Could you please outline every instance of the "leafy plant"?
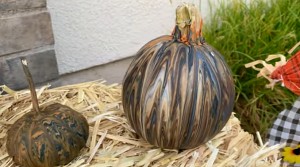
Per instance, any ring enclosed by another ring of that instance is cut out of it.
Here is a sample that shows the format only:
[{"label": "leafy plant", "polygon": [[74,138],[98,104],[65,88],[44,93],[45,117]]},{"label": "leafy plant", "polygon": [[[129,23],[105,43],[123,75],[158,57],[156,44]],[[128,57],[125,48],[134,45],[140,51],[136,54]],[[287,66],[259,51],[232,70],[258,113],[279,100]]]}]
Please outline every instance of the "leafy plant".
[{"label": "leafy plant", "polygon": [[263,78],[256,78],[257,71],[245,68],[244,64],[248,63],[255,60],[264,60],[270,54],[276,54],[280,53],[291,57],[286,53],[293,45],[300,40],[300,2],[293,0],[252,0],[246,4],[244,0],[232,0],[231,3],[224,1],[219,1],[220,7],[211,6],[211,9],[215,9],[211,16],[210,21],[204,24],[204,35],[207,41],[221,53],[222,53],[230,66],[235,78],[236,94],[236,101],[234,111],[241,122],[243,128],[254,135],[256,131],[260,132],[263,138],[265,138],[268,130],[279,113],[284,109],[290,107],[296,98],[295,95],[279,85],[276,86],[273,90],[265,88],[267,80]]}]

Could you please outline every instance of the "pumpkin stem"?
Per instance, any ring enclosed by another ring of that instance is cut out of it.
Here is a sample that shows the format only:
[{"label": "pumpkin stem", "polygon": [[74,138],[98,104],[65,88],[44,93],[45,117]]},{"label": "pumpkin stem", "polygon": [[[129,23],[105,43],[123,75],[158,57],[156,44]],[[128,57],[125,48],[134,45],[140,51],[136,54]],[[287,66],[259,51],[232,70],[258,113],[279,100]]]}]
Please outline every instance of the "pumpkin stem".
[{"label": "pumpkin stem", "polygon": [[200,15],[199,9],[193,4],[189,4],[185,3],[184,4],[177,7],[176,12],[176,25],[175,30],[173,34],[179,41],[187,43],[193,43],[200,44],[204,43],[204,40],[202,36],[202,27],[203,21]]},{"label": "pumpkin stem", "polygon": [[21,60],[22,65],[24,73],[25,73],[29,86],[29,88],[31,93],[32,103],[34,111],[39,112],[40,112],[40,107],[39,109],[38,101],[35,89],[35,86],[33,81],[32,76],[28,67],[28,64],[25,58],[22,57]]}]

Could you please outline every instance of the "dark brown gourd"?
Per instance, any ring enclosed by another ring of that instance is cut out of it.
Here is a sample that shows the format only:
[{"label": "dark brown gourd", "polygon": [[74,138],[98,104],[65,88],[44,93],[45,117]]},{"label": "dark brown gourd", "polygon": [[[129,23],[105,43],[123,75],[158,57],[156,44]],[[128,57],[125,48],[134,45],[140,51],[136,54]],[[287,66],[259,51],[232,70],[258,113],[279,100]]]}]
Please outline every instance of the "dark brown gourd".
[{"label": "dark brown gourd", "polygon": [[89,133],[89,127],[87,121],[84,116],[67,106],[57,103],[48,106],[43,109],[39,107],[34,84],[25,59],[21,58],[22,65],[28,81],[32,98],[33,110],[23,116],[14,123],[9,129],[7,133],[7,141],[6,145],[8,154],[12,157],[14,162],[18,165],[26,167],[52,167],[58,165],[65,165],[77,157],[81,149],[85,146]]},{"label": "dark brown gourd", "polygon": [[223,57],[218,51],[205,42],[202,36],[202,20],[198,10],[193,4],[185,4],[178,7],[176,11],[176,26],[172,35],[166,35],[152,40],[140,49],[129,67],[124,78],[122,94],[124,111],[129,122],[137,134],[153,145],[169,149],[186,149],[193,148],[205,143],[219,133],[230,117],[233,109],[235,95],[235,91],[233,79],[230,69]]}]

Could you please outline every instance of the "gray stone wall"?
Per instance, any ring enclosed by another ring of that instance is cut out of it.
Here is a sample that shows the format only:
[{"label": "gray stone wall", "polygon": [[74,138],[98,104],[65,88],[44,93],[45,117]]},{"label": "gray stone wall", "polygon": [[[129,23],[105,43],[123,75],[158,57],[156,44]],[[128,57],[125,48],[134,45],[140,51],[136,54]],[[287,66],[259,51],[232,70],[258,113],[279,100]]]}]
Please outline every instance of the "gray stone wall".
[{"label": "gray stone wall", "polygon": [[46,0],[0,0],[0,85],[6,85],[11,88],[17,90],[27,88],[27,82],[23,73],[19,57],[26,57],[35,83],[38,84],[47,82],[58,78],[59,74],[58,73],[57,63],[54,48],[53,50],[54,40],[50,15],[46,7]]}]

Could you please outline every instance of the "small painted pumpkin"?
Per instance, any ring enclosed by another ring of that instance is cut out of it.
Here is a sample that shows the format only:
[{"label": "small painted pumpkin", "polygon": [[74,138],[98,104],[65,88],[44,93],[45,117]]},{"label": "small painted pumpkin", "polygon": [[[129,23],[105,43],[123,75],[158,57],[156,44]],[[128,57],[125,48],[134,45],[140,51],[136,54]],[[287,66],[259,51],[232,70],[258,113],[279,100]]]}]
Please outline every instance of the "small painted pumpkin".
[{"label": "small painted pumpkin", "polygon": [[175,29],[172,35],[163,36],[153,40],[148,43],[139,50],[128,69],[123,81],[123,86],[122,95],[124,112],[130,124],[137,134],[153,145],[169,149],[187,149],[196,147],[206,142],[214,137],[225,125],[231,115],[233,108],[235,96],[234,82],[229,68],[222,55],[216,50],[205,42],[201,32],[202,22],[198,9],[193,4],[183,4],[176,9],[176,24]]},{"label": "small painted pumpkin", "polygon": [[39,108],[36,94],[31,75],[28,69],[26,60],[22,59],[23,68],[29,82],[32,97],[33,111],[27,113],[15,122],[10,128],[7,133],[7,141],[6,145],[8,154],[11,156],[16,164],[27,167],[51,167],[59,165],[64,165],[68,163],[76,157],[85,145],[89,134],[89,129],[87,121],[84,116],[67,106],[57,103],[48,106],[43,109]]}]

